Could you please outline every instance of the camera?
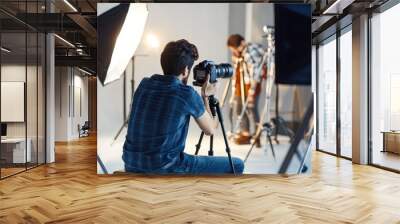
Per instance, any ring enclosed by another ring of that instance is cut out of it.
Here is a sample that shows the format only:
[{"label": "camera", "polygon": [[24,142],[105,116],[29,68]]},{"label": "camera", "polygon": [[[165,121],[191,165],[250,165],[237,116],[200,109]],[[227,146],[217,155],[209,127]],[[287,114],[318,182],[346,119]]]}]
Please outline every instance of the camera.
[{"label": "camera", "polygon": [[[212,83],[216,83],[217,82],[217,78],[228,78],[232,77],[233,73],[233,69],[231,65],[227,63],[216,64],[212,61],[204,60],[197,65],[193,68],[194,78],[194,80],[193,85],[197,86],[201,86],[206,82]],[[209,75],[209,80],[206,80],[208,73]]]}]

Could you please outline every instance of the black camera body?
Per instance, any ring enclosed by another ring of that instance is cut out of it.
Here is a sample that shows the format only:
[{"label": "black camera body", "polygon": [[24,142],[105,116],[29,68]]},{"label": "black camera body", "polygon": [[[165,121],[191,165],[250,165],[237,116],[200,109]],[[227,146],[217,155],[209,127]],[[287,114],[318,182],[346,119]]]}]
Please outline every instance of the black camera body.
[{"label": "black camera body", "polygon": [[[201,86],[206,82],[212,83],[216,83],[218,78],[228,78],[232,77],[233,73],[233,69],[231,65],[227,63],[216,64],[212,61],[204,60],[197,65],[193,68],[194,78],[194,80],[193,85],[197,86]],[[208,73],[209,75],[209,80],[207,80],[206,81]]]}]

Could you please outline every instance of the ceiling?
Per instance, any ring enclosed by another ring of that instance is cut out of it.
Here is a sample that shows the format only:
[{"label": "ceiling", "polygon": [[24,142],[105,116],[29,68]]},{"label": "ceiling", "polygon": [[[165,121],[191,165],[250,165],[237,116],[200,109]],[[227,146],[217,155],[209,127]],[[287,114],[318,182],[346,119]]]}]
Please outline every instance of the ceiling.
[{"label": "ceiling", "polygon": [[[13,53],[9,54],[10,59],[12,54],[16,56],[28,53],[28,59],[30,53],[34,53],[36,48],[35,43],[30,43],[30,38],[28,38],[28,44],[25,51],[25,31],[34,32],[54,32],[59,36],[55,39],[56,51],[56,65],[62,65],[79,66],[87,68],[95,73],[96,69],[97,37],[97,3],[104,2],[128,2],[130,1],[118,0],[47,0],[47,6],[45,0],[0,0],[0,25],[3,33],[2,38],[2,45],[13,49]],[[333,5],[336,1],[349,2],[350,6],[346,8],[359,9],[364,9],[372,4],[380,4],[387,0],[300,0],[294,2],[300,2],[311,3],[313,10],[313,35],[318,35],[325,29],[341,17],[336,15],[329,17],[325,15],[321,16],[327,8]],[[276,0],[271,2],[289,2]]]},{"label": "ceiling", "polygon": [[[91,0],[48,0],[47,6],[45,0],[1,0],[0,5],[0,21],[2,33],[2,45],[13,50],[7,54],[8,60],[18,61],[23,59],[26,54],[28,59],[33,57],[38,49],[36,44],[37,40],[32,40],[38,33],[51,32],[56,34],[55,43],[56,65],[60,65],[77,66],[85,68],[95,74],[96,68],[96,49],[97,45],[96,30],[96,11],[97,1]],[[35,35],[28,33],[32,31]],[[28,34],[24,34],[27,30]]]}]

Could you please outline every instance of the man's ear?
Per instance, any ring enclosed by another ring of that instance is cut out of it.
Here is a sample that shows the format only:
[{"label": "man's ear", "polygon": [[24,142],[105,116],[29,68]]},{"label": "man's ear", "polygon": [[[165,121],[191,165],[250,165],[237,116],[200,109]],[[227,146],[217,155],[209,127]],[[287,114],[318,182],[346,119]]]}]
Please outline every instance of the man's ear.
[{"label": "man's ear", "polygon": [[183,78],[187,78],[189,76],[189,72],[190,72],[188,68],[188,66],[186,66],[183,71],[182,76],[183,74]]}]

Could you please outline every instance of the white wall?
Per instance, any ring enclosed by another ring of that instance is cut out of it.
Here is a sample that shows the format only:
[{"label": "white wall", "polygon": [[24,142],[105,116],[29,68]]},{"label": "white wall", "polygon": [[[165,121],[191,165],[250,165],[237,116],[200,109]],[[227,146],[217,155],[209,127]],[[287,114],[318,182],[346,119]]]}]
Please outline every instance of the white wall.
[{"label": "white wall", "polygon": [[[143,77],[148,77],[155,73],[162,74],[160,62],[160,53],[167,42],[184,38],[195,44],[199,51],[199,59],[197,63],[205,59],[211,59],[218,63],[224,62],[228,61],[228,52],[226,46],[226,39],[228,35],[228,30],[229,4],[208,4],[204,3],[194,4],[164,4],[148,3],[149,15],[144,34],[143,40],[139,46],[136,54],[140,55],[144,54],[148,56],[138,56],[135,60],[135,86],[137,86]],[[122,146],[126,132],[125,129],[116,143],[112,144],[115,135],[123,122],[123,80],[121,79],[103,87],[98,81],[98,139],[97,143],[98,154],[110,171],[121,169],[123,165],[121,157],[122,153]],[[157,49],[151,49],[146,46],[146,36],[150,33],[157,36],[160,41],[160,47]],[[129,92],[129,78],[131,74],[132,63],[127,68],[127,92]],[[102,4],[98,4],[98,8],[103,8]],[[189,82],[193,82],[192,73]],[[220,95],[222,92],[222,88],[220,88]],[[97,172],[101,173],[100,168]],[[130,102],[129,98],[126,102]]]},{"label": "white wall", "polygon": [[266,45],[265,39],[261,37],[264,35],[262,29],[264,25],[270,26],[274,26],[274,4],[270,3],[229,3],[229,34],[239,34],[243,36],[246,40],[246,41],[258,43]]},{"label": "white wall", "polygon": [[55,141],[68,141],[68,135],[69,129],[68,131],[69,124],[68,126],[69,108],[69,94],[68,96],[69,90],[70,78],[69,71],[68,67],[56,67],[55,70],[56,75],[55,76],[55,87],[56,85],[55,92]]},{"label": "white wall", "polygon": [[251,32],[250,37],[251,37],[250,41],[261,43],[266,41],[263,37],[262,39],[263,34],[263,30],[262,29],[264,25],[271,26],[275,26],[274,17],[274,8],[273,4],[258,3],[254,3],[250,5],[252,6],[251,20]]},{"label": "white wall", "polygon": [[[74,89],[74,108],[75,112],[72,121],[72,127],[71,134],[73,138],[77,138],[79,137],[79,133],[77,128],[79,123],[80,127],[81,126],[86,122],[84,121],[88,121],[88,104],[89,106],[88,99],[88,77],[79,71],[75,69],[74,74],[74,83],[73,81]],[[78,94],[80,94],[80,98],[79,96]],[[80,93],[77,92],[80,91]]]},{"label": "white wall", "polygon": [[[142,55],[144,54],[148,56],[139,56],[135,58],[135,75],[136,85],[144,77],[148,77],[155,73],[162,74],[160,62],[160,55],[165,45],[169,42],[181,39],[185,39],[197,46],[199,53],[199,60],[194,63],[207,59],[212,60],[219,63],[228,61],[226,42],[228,32],[229,4],[208,4],[204,3],[192,4],[162,4],[152,3],[148,5],[149,11],[149,15],[148,19],[142,40],[137,50],[137,54]],[[157,49],[152,49],[148,47],[146,40],[147,34],[154,34],[160,39],[160,47]],[[192,82],[192,73],[189,82]]]},{"label": "white wall", "polygon": [[[55,87],[55,141],[67,141],[79,138],[78,125],[83,125],[88,119],[88,78],[81,72],[75,68],[67,67],[56,67]],[[82,113],[80,113],[80,104],[82,107]],[[81,97],[78,97],[80,93]]]}]

